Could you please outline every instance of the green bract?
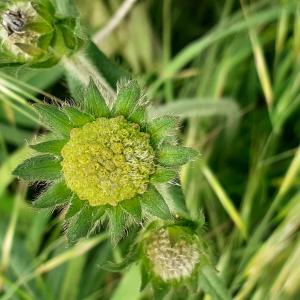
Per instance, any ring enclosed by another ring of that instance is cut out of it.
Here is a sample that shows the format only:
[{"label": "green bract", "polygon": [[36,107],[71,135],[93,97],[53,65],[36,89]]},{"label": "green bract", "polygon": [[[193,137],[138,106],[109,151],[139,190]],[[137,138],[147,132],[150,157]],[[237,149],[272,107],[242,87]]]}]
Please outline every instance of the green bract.
[{"label": "green bract", "polygon": [[34,204],[37,207],[53,207],[61,205],[68,208],[65,214],[68,227],[67,234],[71,242],[88,235],[96,229],[101,222],[107,220],[110,230],[112,239],[115,243],[122,237],[127,227],[135,223],[140,224],[145,217],[149,218],[172,219],[168,206],[154,185],[169,182],[176,176],[180,166],[186,163],[197,155],[197,151],[177,145],[174,138],[177,126],[177,119],[169,116],[147,121],[145,114],[145,104],[139,87],[136,81],[128,81],[118,86],[117,95],[112,107],[108,107],[104,98],[93,81],[91,81],[81,102],[77,101],[80,105],[59,108],[55,106],[43,104],[35,106],[40,115],[43,122],[54,134],[52,138],[31,146],[41,154],[28,159],[15,170],[14,174],[26,180],[33,181],[43,180],[51,182],[49,188],[37,198]]},{"label": "green bract", "polygon": [[34,0],[30,1],[20,0],[10,0],[0,5],[0,66],[5,66],[26,64],[32,67],[50,67],[59,61],[62,56],[69,55],[77,49],[80,43],[80,39],[76,35],[77,20],[73,17],[61,16],[56,13],[56,10],[49,0]]}]

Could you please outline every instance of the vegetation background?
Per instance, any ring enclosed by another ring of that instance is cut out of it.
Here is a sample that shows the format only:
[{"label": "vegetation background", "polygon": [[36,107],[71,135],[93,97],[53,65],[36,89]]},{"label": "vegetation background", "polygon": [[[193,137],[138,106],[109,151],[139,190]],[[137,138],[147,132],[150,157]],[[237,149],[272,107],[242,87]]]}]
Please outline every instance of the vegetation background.
[{"label": "vegetation background", "polygon": [[[185,168],[180,175],[190,213],[196,217],[201,209],[206,218],[205,238],[209,240],[216,269],[235,299],[275,300],[300,299],[300,199],[299,186],[300,150],[299,146],[300,131],[300,3],[296,0],[239,1],[235,0],[190,0],[186,1],[164,0],[126,1],[134,4],[126,17],[122,19],[113,31],[104,30],[122,4],[122,0],[75,0],[84,24],[100,48],[112,59],[134,74],[143,85],[153,105],[148,114],[157,115],[168,112],[182,117],[182,140],[186,145],[199,149],[203,156]],[[11,171],[29,154],[27,143],[43,130],[30,108],[32,102],[52,95],[62,99],[70,98],[62,66],[57,66],[46,70],[28,70],[23,67],[16,72],[10,69],[0,69],[0,299],[71,299],[90,300],[102,299],[125,300],[151,299],[151,290],[139,293],[140,276],[138,267],[134,266],[121,273],[112,274],[101,269],[100,264],[107,259],[120,260],[126,253],[129,243],[125,241],[113,249],[105,234],[83,241],[72,247],[67,246],[58,212],[36,211],[29,204],[44,186],[29,186],[12,178]],[[187,299],[211,299],[200,290]]]}]

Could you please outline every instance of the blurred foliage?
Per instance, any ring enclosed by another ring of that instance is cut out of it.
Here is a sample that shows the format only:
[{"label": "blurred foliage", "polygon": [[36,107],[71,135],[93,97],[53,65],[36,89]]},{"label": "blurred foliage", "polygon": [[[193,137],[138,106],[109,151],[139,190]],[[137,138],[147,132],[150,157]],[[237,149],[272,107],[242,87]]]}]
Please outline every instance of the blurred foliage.
[{"label": "blurred foliage", "polygon": [[[178,115],[184,120],[180,137],[186,145],[199,149],[203,156],[185,168],[180,175],[189,211],[196,219],[203,212],[206,217],[206,237],[212,245],[217,269],[235,299],[276,300],[300,299],[300,275],[298,264],[300,258],[299,221],[300,209],[299,182],[300,152],[299,147],[300,112],[299,107],[300,77],[300,4],[297,0],[227,1],[211,1],[139,0],[129,14],[109,36],[98,45],[110,58],[134,74],[144,86],[156,108],[148,112],[153,116],[167,111]],[[107,259],[119,261],[123,258],[136,232],[128,232],[128,238],[117,247],[112,248],[105,233],[93,239],[83,240],[75,246],[67,247],[58,211],[36,212],[29,204],[44,186],[27,186],[11,177],[11,172],[28,153],[27,141],[31,141],[38,132],[44,132],[31,108],[31,103],[39,101],[59,101],[51,95],[64,99],[70,98],[62,66],[44,70],[2,69],[0,75],[0,279],[1,299],[115,299],[120,300],[151,299],[150,288],[139,294],[140,274],[136,265],[119,274],[112,274],[100,268]],[[108,22],[121,4],[122,0],[76,0],[85,29],[92,36]],[[210,299],[201,289],[194,295],[189,295],[188,299]],[[181,294],[169,295],[169,299],[184,299]]]}]

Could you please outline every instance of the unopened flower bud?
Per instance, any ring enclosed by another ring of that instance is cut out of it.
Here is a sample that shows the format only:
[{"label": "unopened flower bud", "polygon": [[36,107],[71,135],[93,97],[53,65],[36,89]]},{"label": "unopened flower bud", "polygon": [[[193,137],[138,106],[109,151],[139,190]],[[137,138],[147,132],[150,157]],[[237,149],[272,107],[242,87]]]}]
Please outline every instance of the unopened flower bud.
[{"label": "unopened flower bud", "polygon": [[35,0],[31,1],[17,0],[13,0],[1,5],[0,8],[0,66],[24,64],[35,67],[48,67],[58,62],[62,56],[71,54],[79,46],[79,40],[75,34],[76,21],[74,18],[57,16],[55,7],[47,0]]},{"label": "unopened flower bud", "polygon": [[144,242],[144,251],[150,265],[154,274],[165,282],[172,280],[178,281],[187,278],[191,277],[193,273],[197,268],[200,262],[201,256],[199,241],[197,235],[192,232],[187,228],[180,226],[171,225],[171,226],[164,227],[151,231],[149,235]]}]

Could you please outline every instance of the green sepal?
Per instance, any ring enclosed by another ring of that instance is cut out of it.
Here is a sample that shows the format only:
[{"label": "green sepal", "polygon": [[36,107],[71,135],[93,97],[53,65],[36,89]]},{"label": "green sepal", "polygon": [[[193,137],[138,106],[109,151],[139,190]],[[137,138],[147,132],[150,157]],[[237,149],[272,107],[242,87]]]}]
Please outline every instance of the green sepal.
[{"label": "green sepal", "polygon": [[124,235],[127,225],[126,227],[127,216],[126,212],[122,209],[120,205],[115,206],[117,207],[111,207],[107,210],[109,221],[109,230],[112,244],[115,246],[120,240]]},{"label": "green sepal", "polygon": [[137,197],[134,198],[126,200],[123,201],[119,204],[124,211],[136,222],[134,223],[140,224],[142,220],[142,211],[140,201]]},{"label": "green sepal", "polygon": [[197,291],[198,287],[198,277],[199,267],[196,267],[191,276],[187,282],[185,284],[189,293],[194,293],[192,292]]},{"label": "green sepal", "polygon": [[39,114],[44,125],[55,132],[65,137],[68,137],[71,129],[72,129],[72,125],[68,117],[58,108],[54,106],[41,104],[38,104],[34,106]]},{"label": "green sepal", "polygon": [[105,100],[101,94],[93,80],[90,80],[88,87],[85,94],[84,101],[84,105],[85,111],[89,112],[91,114],[96,117],[109,117],[110,115],[110,111],[105,102]]},{"label": "green sepal", "polygon": [[142,261],[140,269],[141,273],[141,280],[140,291],[143,291],[149,282],[150,282],[151,278],[149,270],[149,267],[147,263],[147,266],[145,261]]},{"label": "green sepal", "polygon": [[47,190],[39,195],[37,199],[33,202],[33,206],[39,208],[49,208],[54,207],[58,205],[62,205],[66,203],[71,200],[72,193],[67,187],[64,181],[58,181],[60,182],[56,182],[50,186]]},{"label": "green sepal", "polygon": [[150,185],[149,186],[147,190],[143,195],[139,196],[140,198],[142,208],[144,213],[157,217],[161,219],[168,220],[172,219],[172,215],[171,214],[168,206],[161,195],[156,189],[154,186]]},{"label": "green sepal", "polygon": [[31,1],[31,4],[34,10],[45,20],[50,24],[52,23],[55,13],[55,9],[51,2],[46,0],[42,0],[44,1]]},{"label": "green sepal", "polygon": [[36,22],[31,22],[26,25],[26,29],[28,29],[30,30],[41,34],[50,33],[53,29],[47,22],[35,21]]},{"label": "green sepal", "polygon": [[151,284],[152,282],[153,295],[153,299],[156,300],[163,300],[166,295],[167,295],[170,290],[170,289],[169,285],[163,282],[159,279],[155,278],[156,279],[152,279]]},{"label": "green sepal", "polygon": [[33,68],[49,68],[55,65],[59,62],[60,59],[58,57],[54,56],[51,56],[43,60],[33,63],[30,64],[30,67]]},{"label": "green sepal", "polygon": [[140,88],[136,80],[132,80],[130,81],[129,81],[121,87],[119,89],[117,93],[117,97],[112,110],[114,115],[118,115],[129,116],[134,112],[134,110],[138,104],[138,102],[140,98],[141,93]]},{"label": "green sepal", "polygon": [[30,181],[54,180],[61,177],[61,166],[60,161],[57,157],[50,155],[42,155],[40,156],[36,156],[26,160],[21,164],[13,171],[13,175],[17,176],[25,180]]},{"label": "green sepal", "polygon": [[173,169],[172,169],[159,166],[156,169],[155,173],[152,176],[151,174],[150,182],[155,183],[164,183],[168,182],[173,179],[178,175],[178,171]]},{"label": "green sepal", "polygon": [[71,106],[69,107],[65,107],[63,110],[68,117],[74,128],[75,127],[80,127],[86,124],[87,123],[91,122],[95,119],[92,116],[84,112],[83,112],[76,108]]},{"label": "green sepal", "polygon": [[199,155],[199,152],[191,148],[187,147],[171,145],[164,145],[158,152],[158,162],[166,166],[178,166],[183,165],[185,164]]},{"label": "green sepal", "polygon": [[56,155],[60,155],[61,151],[63,147],[67,142],[67,140],[52,140],[44,142],[43,142],[36,144],[30,145],[31,148],[39,152],[44,153],[50,153]]},{"label": "green sepal", "polygon": [[15,43],[14,45],[18,47],[24,52],[29,55],[34,57],[38,57],[42,55],[43,53],[43,51],[39,48],[29,44],[19,43]]},{"label": "green sepal", "polygon": [[[37,46],[40,48],[45,49],[43,50],[47,51],[53,37],[53,33],[52,32],[50,33],[44,34],[40,36],[37,42]],[[51,57],[52,59],[52,56]]]},{"label": "green sepal", "polygon": [[66,46],[64,36],[64,34],[60,26],[56,26],[56,30],[53,32],[52,47],[54,49],[54,53],[58,56],[60,57],[69,54],[69,50]]},{"label": "green sepal", "polygon": [[75,50],[76,49],[78,45],[76,36],[74,35],[73,28],[72,29],[64,25],[61,25],[59,26],[62,32],[65,44],[65,46],[71,50]]},{"label": "green sepal", "polygon": [[155,119],[148,123],[148,126],[147,131],[150,133],[151,137],[151,142],[155,144],[153,145],[158,145],[162,143],[165,139],[167,137],[171,135],[175,135],[176,131],[178,128],[178,118],[171,116],[167,116],[165,117],[160,117]]},{"label": "green sepal", "polygon": [[76,242],[83,237],[88,237],[92,232],[97,223],[103,215],[105,211],[105,206],[99,207],[93,207],[86,203],[85,205],[68,221],[66,233],[69,243],[72,244]]}]

